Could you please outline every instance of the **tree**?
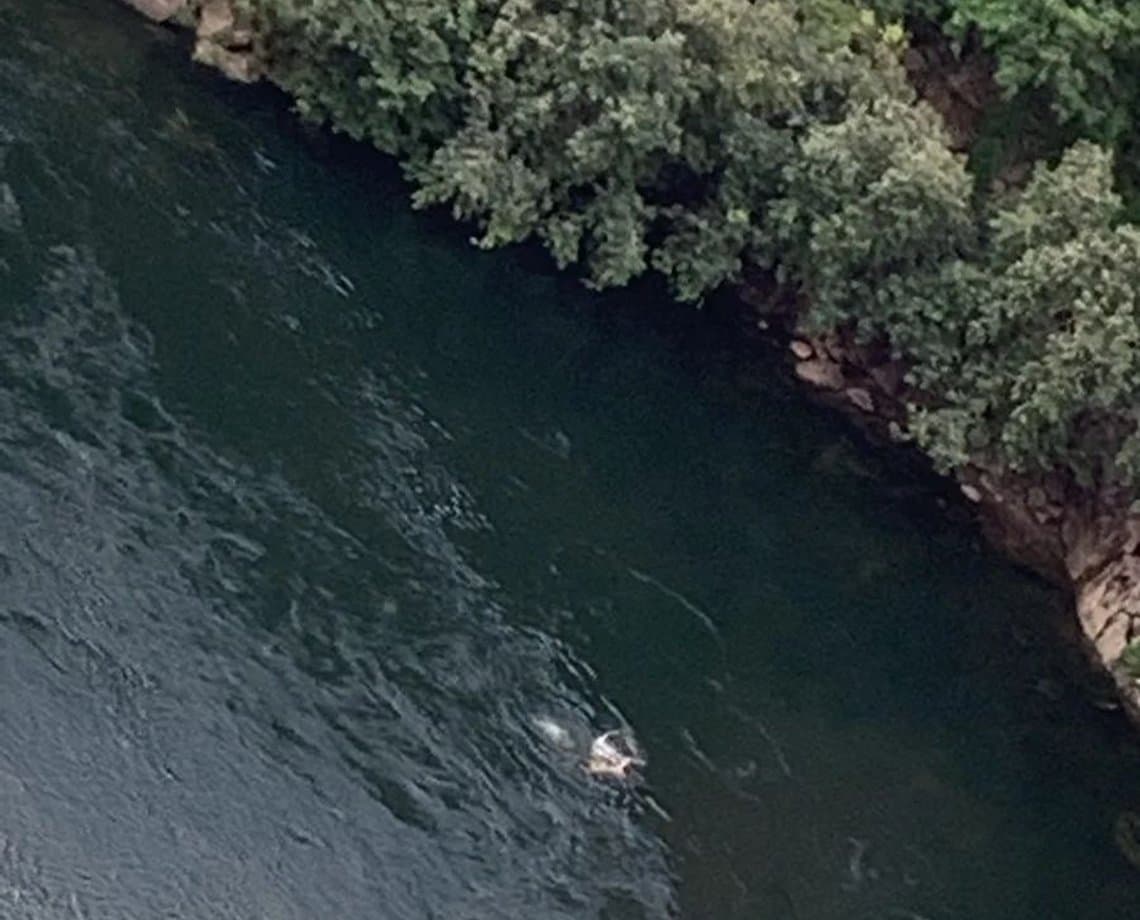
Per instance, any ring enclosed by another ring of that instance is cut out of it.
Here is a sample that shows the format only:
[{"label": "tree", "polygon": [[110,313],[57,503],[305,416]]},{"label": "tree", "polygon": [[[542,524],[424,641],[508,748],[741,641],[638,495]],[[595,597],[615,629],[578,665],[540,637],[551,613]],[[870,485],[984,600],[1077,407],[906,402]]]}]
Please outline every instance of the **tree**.
[{"label": "tree", "polygon": [[237,0],[254,25],[259,51],[275,81],[294,97],[299,112],[309,120],[324,121],[356,139],[366,139],[385,152],[414,160],[424,157],[456,129],[461,120],[466,96],[466,70],[473,43],[491,28],[498,3],[491,0]]},{"label": "tree", "polygon": [[852,16],[839,32],[833,17],[823,21],[785,0],[755,4],[745,0],[655,0],[616,6],[603,0],[571,0],[555,5],[535,0],[507,0],[491,33],[475,50],[470,68],[471,95],[464,127],[441,145],[428,164],[416,170],[418,205],[450,203],[456,216],[479,223],[482,245],[492,246],[536,236],[545,241],[560,265],[583,262],[590,281],[597,286],[622,285],[652,265],[669,276],[680,296],[693,300],[737,274],[752,245],[767,202],[778,193],[779,168],[794,149],[794,138],[815,120],[839,118],[849,100],[908,93],[893,51],[883,48],[872,18]]},{"label": "tree", "polygon": [[989,224],[991,245],[981,270],[957,271],[957,300],[966,310],[957,325],[958,348],[935,354],[916,343],[917,380],[944,401],[940,408],[917,413],[915,428],[921,442],[950,466],[960,463],[971,453],[989,453],[1016,469],[1048,469],[1066,465],[1084,482],[1135,480],[1140,472],[1137,408],[1140,404],[1140,227],[1114,224],[1122,204],[1113,189],[1111,153],[1084,142],[1075,145],[1055,168],[1040,166],[1024,191],[996,212]]},{"label": "tree", "polygon": [[1077,123],[1089,137],[1112,143],[1134,129],[1133,120],[1140,94],[1140,5],[1133,0],[951,0],[953,10],[949,25],[961,35],[972,26],[979,29],[986,46],[996,54],[999,64],[998,79],[1010,94],[1040,87],[1049,93],[1060,121]]},{"label": "tree", "polygon": [[945,262],[974,250],[976,243],[975,219],[971,203],[972,184],[961,157],[949,152],[939,118],[927,107],[887,98],[853,109],[841,123],[813,126],[784,171],[785,193],[774,209],[773,247],[781,253],[783,275],[804,285],[811,306],[806,320],[819,331],[853,323],[864,337],[888,333],[903,345],[918,338],[909,328],[916,293],[929,286]]}]

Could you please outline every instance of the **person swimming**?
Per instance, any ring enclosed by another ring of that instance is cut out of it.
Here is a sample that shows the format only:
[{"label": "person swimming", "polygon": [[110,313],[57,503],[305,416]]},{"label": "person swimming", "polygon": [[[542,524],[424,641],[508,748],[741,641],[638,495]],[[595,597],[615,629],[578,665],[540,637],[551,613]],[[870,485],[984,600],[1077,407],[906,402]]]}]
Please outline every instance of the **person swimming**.
[{"label": "person swimming", "polygon": [[625,779],[629,779],[638,768],[646,766],[646,761],[631,735],[621,730],[610,730],[595,738],[591,744],[586,769],[591,775]]},{"label": "person swimming", "polygon": [[[646,766],[648,762],[629,729],[611,729],[594,738],[588,748],[582,767],[589,775],[627,780],[631,779],[637,770]],[[585,740],[581,731],[574,731],[546,716],[531,718],[532,725],[548,744],[568,753],[582,750],[579,746]]]}]

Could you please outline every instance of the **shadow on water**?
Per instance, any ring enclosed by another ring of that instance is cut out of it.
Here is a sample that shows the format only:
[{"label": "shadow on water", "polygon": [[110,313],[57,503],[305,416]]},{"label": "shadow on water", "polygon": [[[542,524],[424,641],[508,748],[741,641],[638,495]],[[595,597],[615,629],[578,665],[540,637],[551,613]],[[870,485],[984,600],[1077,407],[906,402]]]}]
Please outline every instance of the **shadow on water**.
[{"label": "shadow on water", "polygon": [[[480,917],[909,918],[1134,917],[1140,914],[1140,877],[1112,845],[1116,815],[1137,807],[1138,748],[1115,716],[1093,711],[1051,626],[1064,601],[988,556],[969,529],[945,521],[930,491],[897,488],[892,462],[859,444],[783,382],[778,368],[756,368],[713,323],[662,304],[653,287],[593,298],[525,253],[478,254],[442,215],[412,215],[396,169],[360,148],[299,129],[276,93],[236,88],[186,64],[181,40],[101,3],[0,1],[0,436],[0,913],[17,918]],[[651,753],[646,788],[636,795],[587,780],[578,757],[592,730],[628,721]],[[577,750],[553,749],[533,727],[540,716],[565,724]]]}]

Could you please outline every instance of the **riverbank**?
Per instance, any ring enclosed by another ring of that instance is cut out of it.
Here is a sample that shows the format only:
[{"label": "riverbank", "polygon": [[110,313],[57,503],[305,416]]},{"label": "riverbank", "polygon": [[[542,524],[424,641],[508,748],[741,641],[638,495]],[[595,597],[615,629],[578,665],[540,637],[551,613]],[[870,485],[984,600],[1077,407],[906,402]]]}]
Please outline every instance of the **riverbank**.
[{"label": "riverbank", "polygon": [[[976,505],[982,528],[1001,550],[1071,591],[1085,645],[1093,662],[1111,677],[1130,716],[1140,725],[1140,682],[1128,673],[1121,659],[1126,649],[1140,637],[1140,517],[1130,512],[1129,497],[1120,490],[1084,490],[1069,476],[1040,477],[1013,475],[997,467],[965,465],[955,474],[965,498]],[[885,351],[836,335],[812,335],[797,327],[795,318],[784,317],[782,323],[757,317],[789,334],[796,376],[863,423],[891,438],[904,438],[908,403],[923,399],[907,382],[907,368]],[[195,30],[195,59],[243,82],[258,79],[264,72],[255,52],[253,32],[229,0],[125,0],[155,21],[175,23]],[[765,310],[769,298],[746,289],[743,298]]]},{"label": "riverbank", "polygon": [[[1140,728],[1140,683],[1121,658],[1140,635],[1140,517],[1130,511],[1128,495],[1122,491],[1089,492],[1065,476],[1028,476],[971,464],[952,473],[964,498],[976,508],[977,521],[988,539],[1002,552],[1071,594],[1083,645],[1092,665],[1112,679],[1126,714]],[[827,402],[882,439],[905,441],[905,404],[922,396],[907,387],[905,369],[880,350],[864,347],[838,336],[812,337],[792,332],[789,346],[795,374]]]}]

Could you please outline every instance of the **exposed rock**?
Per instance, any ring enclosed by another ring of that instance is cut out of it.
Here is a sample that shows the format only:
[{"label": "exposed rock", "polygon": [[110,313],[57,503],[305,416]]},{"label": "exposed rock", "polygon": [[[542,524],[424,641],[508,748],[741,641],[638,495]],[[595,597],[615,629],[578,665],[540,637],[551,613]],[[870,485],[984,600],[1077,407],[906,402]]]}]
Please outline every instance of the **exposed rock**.
[{"label": "exposed rock", "polygon": [[1084,634],[1094,641],[1103,631],[1113,615],[1109,605],[1110,596],[1109,585],[1110,578],[1103,574],[1086,586],[1082,591],[1078,599],[1077,606],[1080,623]]},{"label": "exposed rock", "polygon": [[199,40],[195,46],[192,59],[202,64],[216,68],[229,78],[239,82],[251,83],[257,81],[262,75],[260,64],[253,54],[247,51],[234,51],[207,40]]},{"label": "exposed rock", "polygon": [[797,362],[795,366],[795,374],[802,380],[812,385],[824,389],[836,391],[841,389],[844,385],[844,379],[841,369],[837,363],[821,358],[814,358],[810,360]]},{"label": "exposed rock", "polygon": [[[1140,682],[1124,675],[1116,663],[1129,643],[1140,639],[1140,515],[1128,515],[1128,495],[1111,491],[1095,496],[1082,492],[1060,473],[1031,476],[984,466],[979,462],[957,471],[962,495],[977,507],[979,520],[988,539],[1011,557],[1051,581],[1074,592],[1081,638],[1095,665],[1114,680],[1124,709],[1140,727]],[[907,387],[905,367],[880,345],[858,343],[836,332],[803,342],[812,349],[789,345],[798,358],[796,373],[801,380],[824,390],[843,393],[846,402],[863,410],[859,418],[877,423],[888,437],[905,427],[906,402],[921,402],[925,395]]]},{"label": "exposed rock", "polygon": [[166,22],[184,9],[187,4],[187,0],[123,0],[126,4],[137,10],[155,22]]},{"label": "exposed rock", "polygon": [[817,355],[829,357],[833,362],[841,365],[844,361],[849,360],[857,366],[863,366],[860,362],[858,356],[854,354],[854,346],[844,341],[837,333],[829,332],[815,337],[814,342],[815,351]]},{"label": "exposed rock", "polygon": [[845,394],[848,400],[855,406],[862,411],[869,414],[875,412],[875,404],[871,395],[867,389],[860,387],[853,387],[846,390]]},{"label": "exposed rock", "polygon": [[262,69],[258,60],[252,53],[252,30],[235,9],[234,0],[205,0],[195,6],[198,18],[190,23],[195,27],[197,39],[193,54],[194,61],[216,68],[232,80],[243,82],[253,82],[261,77]]},{"label": "exposed rock", "polygon": [[814,350],[810,343],[801,339],[794,339],[790,345],[790,349],[797,360],[802,361],[806,361],[814,356]]},{"label": "exposed rock", "polygon": [[1115,664],[1123,653],[1127,645],[1130,622],[1130,618],[1122,614],[1112,616],[1105,628],[1095,640],[1095,646],[1101,660],[1111,665]]},{"label": "exposed rock", "polygon": [[206,40],[222,45],[227,45],[232,35],[236,19],[234,10],[230,0],[206,0],[200,10],[197,28],[197,35],[200,40]]},{"label": "exposed rock", "polygon": [[1078,584],[1100,571],[1114,555],[1120,551],[1121,540],[1113,535],[1111,525],[1106,529],[1105,522],[1096,519],[1090,520],[1082,515],[1070,513],[1063,522],[1061,534],[1065,550],[1064,560],[1070,577]]},{"label": "exposed rock", "polygon": [[252,48],[254,40],[254,33],[252,27],[247,25],[243,25],[239,23],[232,30],[228,46],[233,49],[238,50],[244,50]]},{"label": "exposed rock", "polygon": [[206,40],[231,50],[247,49],[253,44],[253,31],[246,19],[235,8],[233,0],[207,0],[200,8],[196,29],[196,34],[200,40]]},{"label": "exposed rock", "polygon": [[1016,561],[1056,584],[1067,585],[1067,575],[1062,559],[1063,552],[1059,534],[1056,527],[1043,527],[1023,502],[1001,492],[983,489],[979,510],[979,519],[984,533],[988,539]]}]

